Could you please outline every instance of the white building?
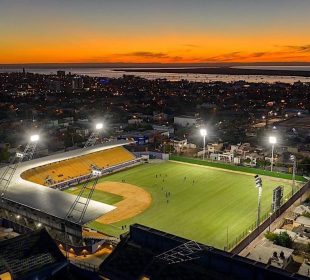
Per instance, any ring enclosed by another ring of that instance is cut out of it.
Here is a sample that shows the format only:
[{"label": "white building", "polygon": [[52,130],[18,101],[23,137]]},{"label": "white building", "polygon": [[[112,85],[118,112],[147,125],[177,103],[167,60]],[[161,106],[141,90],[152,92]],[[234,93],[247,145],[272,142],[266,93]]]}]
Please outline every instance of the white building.
[{"label": "white building", "polygon": [[207,148],[206,149],[208,153],[215,153],[221,151],[223,147],[223,143],[209,143],[211,144],[207,144]]},{"label": "white building", "polygon": [[135,125],[142,124],[143,123],[143,119],[139,118],[133,118],[128,120],[128,124]]},{"label": "white building", "polygon": [[304,216],[300,216],[297,218],[296,219],[293,224],[294,227],[303,226],[310,229],[310,218]]},{"label": "white building", "polygon": [[174,124],[184,127],[188,127],[197,125],[198,123],[198,118],[194,116],[190,116],[182,115],[183,116],[178,116],[174,117]]}]

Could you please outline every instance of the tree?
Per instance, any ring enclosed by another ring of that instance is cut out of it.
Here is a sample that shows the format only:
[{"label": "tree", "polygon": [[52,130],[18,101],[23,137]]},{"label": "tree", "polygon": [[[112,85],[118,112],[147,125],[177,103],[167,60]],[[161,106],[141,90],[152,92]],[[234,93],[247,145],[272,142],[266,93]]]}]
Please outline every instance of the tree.
[{"label": "tree", "polygon": [[292,240],[290,236],[289,236],[287,232],[281,232],[281,233],[277,235],[276,240],[273,242],[277,245],[289,248],[293,247],[292,246],[293,241]]},{"label": "tree", "polygon": [[302,168],[303,173],[309,174],[310,172],[310,158],[308,157],[304,158],[298,165],[298,166],[301,170]]},{"label": "tree", "polygon": [[269,231],[266,233],[265,232],[265,237],[269,240],[273,242],[276,240],[277,236],[277,234]]},{"label": "tree", "polygon": [[306,248],[306,252],[309,253],[310,253],[310,243],[308,241]]},{"label": "tree", "polygon": [[8,161],[9,157],[8,147],[6,144],[2,149],[1,147],[0,154],[0,161]]},{"label": "tree", "polygon": [[266,238],[274,243],[274,244],[285,247],[290,248],[292,247],[293,242],[291,238],[288,234],[287,232],[282,232],[279,234],[278,234],[271,232],[267,232],[265,235]]}]

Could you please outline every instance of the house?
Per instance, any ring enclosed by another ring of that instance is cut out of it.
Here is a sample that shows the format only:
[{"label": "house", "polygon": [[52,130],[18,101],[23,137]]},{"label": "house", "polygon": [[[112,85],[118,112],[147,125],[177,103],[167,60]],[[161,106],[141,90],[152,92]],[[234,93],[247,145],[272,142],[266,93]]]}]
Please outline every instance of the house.
[{"label": "house", "polygon": [[132,118],[128,120],[128,124],[133,125],[138,125],[143,123],[143,119],[139,118]]},{"label": "house", "polygon": [[180,115],[182,116],[178,116],[174,117],[174,124],[184,127],[188,127],[197,125],[199,123],[199,119],[195,116]]},{"label": "house", "polygon": [[234,161],[234,157],[233,154],[229,153],[211,153],[210,156],[211,159],[217,161],[229,162],[230,163]]},{"label": "house", "polygon": [[174,148],[177,152],[181,152],[181,150],[187,146],[187,139],[180,139],[176,138],[172,140],[171,143],[172,143]]},{"label": "house", "polygon": [[299,216],[299,218],[298,216],[294,222],[293,221],[293,226],[296,227],[302,226],[303,227],[310,229],[310,218],[303,216]]},{"label": "house", "polygon": [[305,205],[300,205],[296,207],[295,207],[293,211],[293,213],[297,216],[299,216],[306,212],[307,213],[309,213],[310,215],[310,210],[309,206]]},{"label": "house", "polygon": [[215,153],[221,151],[223,147],[223,143],[210,143],[212,144],[208,144],[207,147],[207,152],[210,153]]},{"label": "house", "polygon": [[167,121],[168,119],[168,115],[164,113],[154,113],[153,118],[154,121],[157,122]]}]

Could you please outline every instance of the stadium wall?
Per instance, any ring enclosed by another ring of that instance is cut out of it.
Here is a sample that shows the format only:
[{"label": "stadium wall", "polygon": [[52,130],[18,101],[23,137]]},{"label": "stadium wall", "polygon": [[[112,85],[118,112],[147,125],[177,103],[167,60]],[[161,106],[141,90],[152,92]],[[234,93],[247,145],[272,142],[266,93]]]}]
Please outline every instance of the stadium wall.
[{"label": "stadium wall", "polygon": [[149,156],[150,159],[155,159],[168,160],[169,158],[169,154],[156,152],[148,151],[144,151],[146,152],[134,152],[134,155],[138,157],[147,156]]}]

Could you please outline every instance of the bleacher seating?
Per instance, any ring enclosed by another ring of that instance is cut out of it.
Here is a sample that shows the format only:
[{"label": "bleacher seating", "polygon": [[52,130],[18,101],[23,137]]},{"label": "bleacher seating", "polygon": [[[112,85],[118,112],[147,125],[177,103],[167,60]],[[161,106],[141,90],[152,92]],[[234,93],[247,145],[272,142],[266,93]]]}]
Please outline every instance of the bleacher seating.
[{"label": "bleacher seating", "polygon": [[22,178],[26,180],[31,181],[38,184],[44,185],[48,185],[47,181],[50,182],[50,185],[60,183],[68,180],[86,175],[91,173],[91,167],[92,165],[102,169],[106,169],[135,159],[135,156],[124,148],[122,147],[117,147],[97,152],[57,162],[47,165],[42,166],[28,170],[21,174]]},{"label": "bleacher seating", "polygon": [[0,265],[0,274],[8,271],[13,274],[15,280],[23,276],[27,275],[33,271],[37,272],[48,267],[52,270],[56,269],[56,267],[62,267],[66,264],[66,260],[62,253],[59,250],[54,242],[45,230],[37,232],[33,232],[0,242],[0,263],[4,263],[6,267]]}]

